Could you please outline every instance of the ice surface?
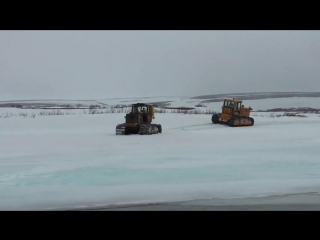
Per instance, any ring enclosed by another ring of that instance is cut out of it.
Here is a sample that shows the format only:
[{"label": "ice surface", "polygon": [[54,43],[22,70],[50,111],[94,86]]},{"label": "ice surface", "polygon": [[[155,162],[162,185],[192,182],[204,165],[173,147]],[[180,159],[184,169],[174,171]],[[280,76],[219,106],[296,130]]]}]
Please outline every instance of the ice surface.
[{"label": "ice surface", "polygon": [[[38,116],[34,118],[13,117],[0,119],[0,210],[19,210],[72,208],[97,205],[185,200],[198,199],[251,197],[293,193],[316,192],[320,191],[320,115],[310,114],[306,118],[292,117],[271,118],[269,113],[255,115],[255,127],[233,128],[211,124],[211,115],[165,114],[157,114],[154,122],[163,124],[163,134],[147,136],[134,135],[128,136],[115,136],[115,125],[124,121],[124,114],[103,114],[91,115],[78,113],[74,115],[54,116]],[[5,109],[9,112],[13,109]]]}]

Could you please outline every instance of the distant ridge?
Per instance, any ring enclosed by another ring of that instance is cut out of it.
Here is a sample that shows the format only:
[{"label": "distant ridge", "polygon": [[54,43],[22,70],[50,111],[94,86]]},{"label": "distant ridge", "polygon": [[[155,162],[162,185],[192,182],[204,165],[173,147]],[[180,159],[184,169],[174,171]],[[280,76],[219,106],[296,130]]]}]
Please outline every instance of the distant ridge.
[{"label": "distant ridge", "polygon": [[208,100],[203,102],[220,102],[222,98],[232,97],[241,99],[242,100],[257,100],[274,98],[278,98],[299,97],[320,97],[320,92],[259,92],[255,93],[234,93],[222,94],[204,95],[192,97],[191,99],[206,99]]},{"label": "distant ridge", "polygon": [[[83,100],[69,99],[44,99],[0,101],[0,108],[42,109],[102,109],[115,107],[118,108],[130,107],[131,104],[137,102],[144,102],[149,104],[153,104],[156,108],[169,109],[181,109],[186,110],[210,108],[220,109],[222,103],[224,98],[234,98],[246,101],[265,100],[270,99],[265,102],[269,102],[267,107],[260,103],[256,104],[252,102],[250,104],[256,105],[255,111],[263,110],[264,111],[301,111],[319,111],[320,101],[320,92],[253,92],[249,93],[228,93],[207,95],[193,96],[165,96],[126,98],[111,98]],[[301,103],[299,98],[305,98]]]}]

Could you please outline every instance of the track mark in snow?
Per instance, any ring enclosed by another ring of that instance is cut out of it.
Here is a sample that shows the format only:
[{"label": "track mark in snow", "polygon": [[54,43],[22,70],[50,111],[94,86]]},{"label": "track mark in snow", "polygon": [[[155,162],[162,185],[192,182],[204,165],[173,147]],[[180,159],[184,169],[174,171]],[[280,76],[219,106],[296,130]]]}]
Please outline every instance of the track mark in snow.
[{"label": "track mark in snow", "polygon": [[271,125],[281,125],[283,124],[288,125],[292,124],[290,125],[305,124],[319,124],[320,122],[320,120],[311,120],[313,121],[309,120],[311,121],[268,121],[256,122],[254,126],[258,126]]},{"label": "track mark in snow", "polygon": [[176,130],[178,129],[185,130],[185,128],[195,127],[204,126],[209,126],[214,124],[211,123],[207,123],[203,124],[199,124],[193,125],[182,126],[171,128],[165,129],[168,130]]},{"label": "track mark in snow", "polygon": [[[221,127],[230,128],[230,127],[223,125],[210,123],[206,123],[204,124],[188,125],[182,126],[166,129],[166,131],[179,130],[187,131],[190,130],[203,130],[214,129],[218,127]],[[301,124],[319,124],[320,121],[319,120],[315,120],[305,121],[301,120],[303,121],[266,121],[256,122],[254,126],[251,128],[255,128],[261,126],[280,125],[287,125],[294,124],[292,125]]]}]

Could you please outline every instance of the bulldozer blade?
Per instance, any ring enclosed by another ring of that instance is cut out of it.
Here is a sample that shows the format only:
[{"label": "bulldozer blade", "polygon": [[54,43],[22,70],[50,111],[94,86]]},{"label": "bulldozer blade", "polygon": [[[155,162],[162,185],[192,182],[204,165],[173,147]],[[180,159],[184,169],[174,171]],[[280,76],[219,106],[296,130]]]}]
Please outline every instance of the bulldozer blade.
[{"label": "bulldozer blade", "polygon": [[125,126],[123,125],[120,125],[116,126],[116,135],[125,135]]},{"label": "bulldozer blade", "polygon": [[139,133],[141,135],[148,135],[157,134],[162,132],[162,129],[160,124],[142,124],[140,128]]}]

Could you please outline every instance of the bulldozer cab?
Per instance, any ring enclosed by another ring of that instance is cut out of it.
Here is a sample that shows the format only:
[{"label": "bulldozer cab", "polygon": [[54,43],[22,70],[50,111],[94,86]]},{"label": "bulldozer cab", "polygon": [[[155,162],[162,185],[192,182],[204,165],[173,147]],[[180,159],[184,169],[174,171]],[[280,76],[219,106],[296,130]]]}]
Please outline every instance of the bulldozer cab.
[{"label": "bulldozer cab", "polygon": [[132,106],[131,113],[136,113],[134,114],[142,113],[147,114],[149,113],[149,109],[148,105],[140,104],[133,104]]},{"label": "bulldozer cab", "polygon": [[148,109],[147,111],[147,106],[143,106],[135,104],[132,104],[131,111],[131,113],[137,113],[135,114],[139,113],[143,113],[141,112],[147,113]]},{"label": "bulldozer cab", "polygon": [[131,111],[126,117],[127,121],[125,122],[130,123],[138,123],[147,122],[151,123],[153,118],[154,118],[154,109],[153,105],[150,105],[142,103],[138,103],[136,104],[132,104]]},{"label": "bulldozer cab", "polygon": [[233,99],[225,99],[223,103],[222,110],[223,108],[223,112],[225,112],[229,113],[233,112],[237,114],[241,114],[240,113],[242,106],[242,101]]},{"label": "bulldozer cab", "polygon": [[240,100],[235,100],[234,98],[232,99],[225,99],[222,108],[222,112],[226,114],[232,115],[249,116],[250,116],[250,111],[253,109],[250,107],[244,107],[244,105],[242,105],[242,101]]}]

